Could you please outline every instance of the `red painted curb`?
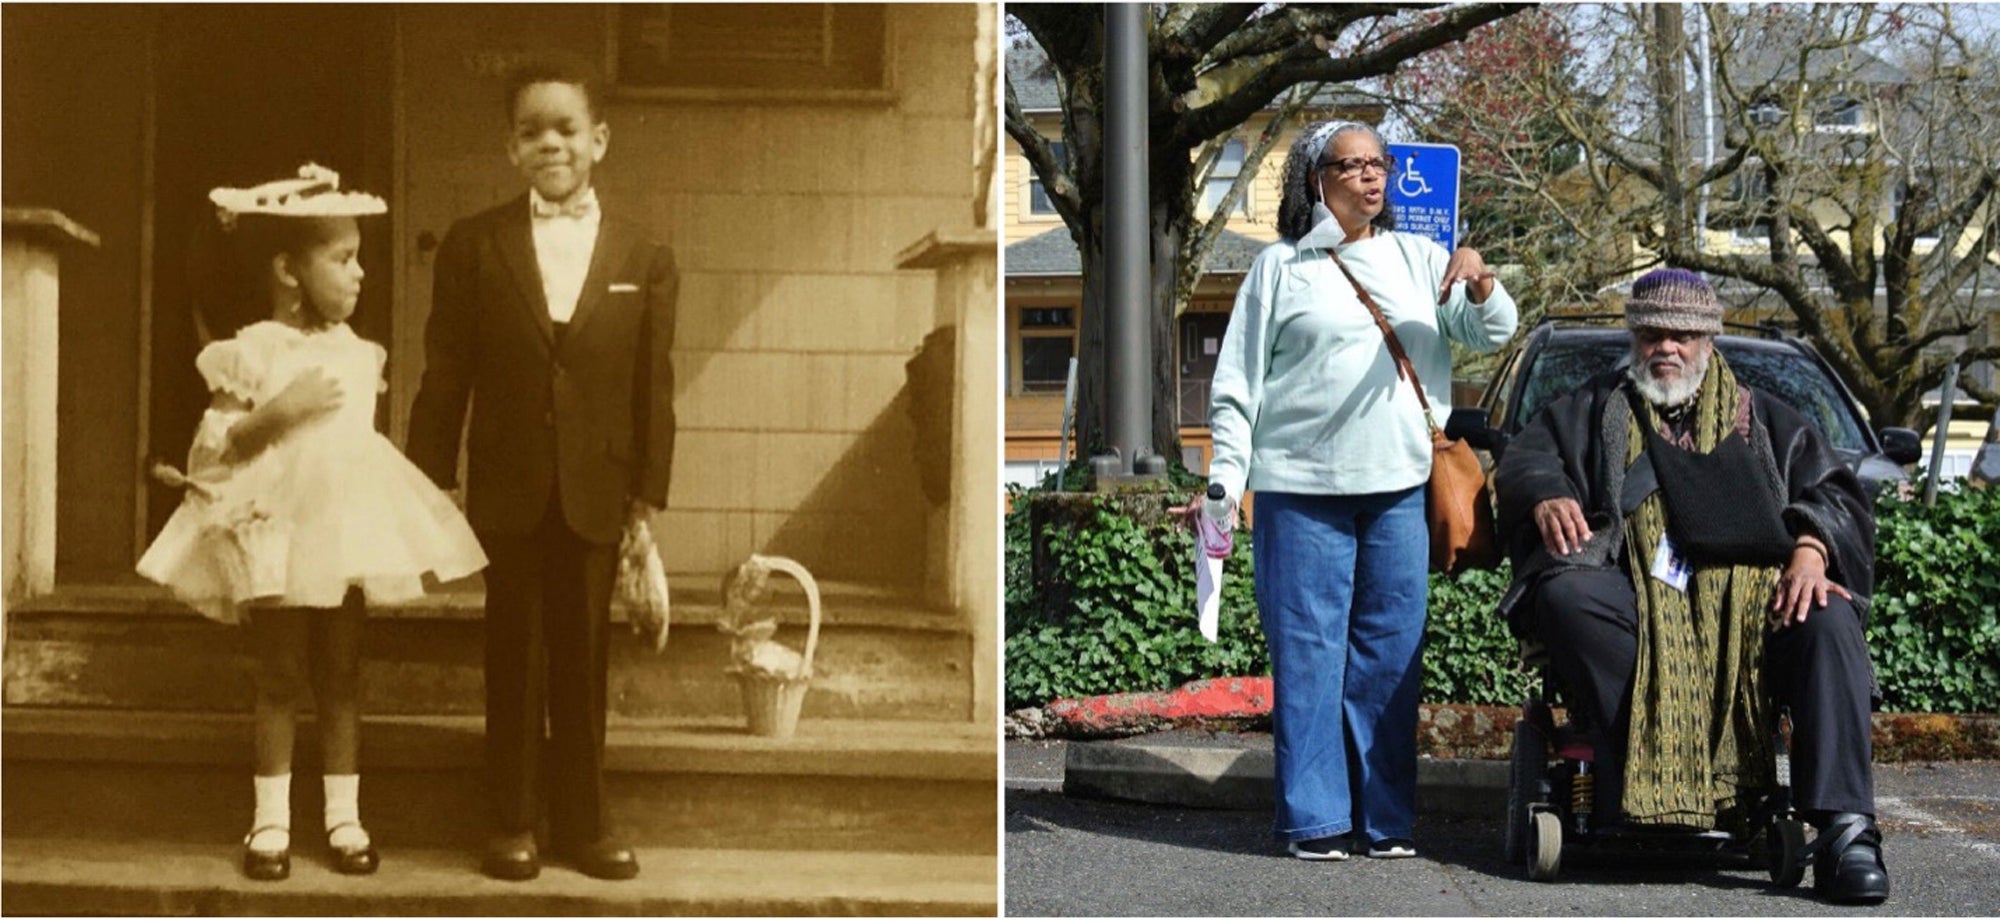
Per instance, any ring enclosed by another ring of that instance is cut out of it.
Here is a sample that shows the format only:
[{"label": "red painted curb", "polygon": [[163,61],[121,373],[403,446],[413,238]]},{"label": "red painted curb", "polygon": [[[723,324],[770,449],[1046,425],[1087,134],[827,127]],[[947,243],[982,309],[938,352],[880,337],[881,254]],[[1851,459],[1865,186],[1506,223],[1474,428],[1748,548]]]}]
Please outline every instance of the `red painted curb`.
[{"label": "red painted curb", "polygon": [[[1087,738],[1126,736],[1160,729],[1230,721],[1267,722],[1274,694],[1270,677],[1229,677],[1194,681],[1169,691],[1112,694],[1052,701],[1022,731],[1027,736]],[[2000,759],[2000,715],[1877,714],[1873,716],[1874,757],[1879,762]],[[1512,726],[1519,715],[1519,707],[1424,704],[1419,709],[1419,746],[1422,753],[1437,758],[1506,759],[1510,754]]]},{"label": "red painted curb", "polygon": [[1269,716],[1272,700],[1272,680],[1268,677],[1233,677],[1193,681],[1171,691],[1112,694],[1054,701],[1044,708],[1045,720],[1069,734],[1102,734],[1123,733],[1135,727],[1220,719],[1248,719]]}]

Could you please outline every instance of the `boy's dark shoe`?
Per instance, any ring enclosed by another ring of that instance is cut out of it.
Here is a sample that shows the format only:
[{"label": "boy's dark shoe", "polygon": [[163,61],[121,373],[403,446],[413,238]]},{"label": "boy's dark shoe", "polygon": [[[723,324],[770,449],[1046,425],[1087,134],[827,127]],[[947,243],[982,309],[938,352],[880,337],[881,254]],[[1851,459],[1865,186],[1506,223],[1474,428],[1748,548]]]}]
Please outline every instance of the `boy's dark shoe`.
[{"label": "boy's dark shoe", "polygon": [[558,845],[555,850],[558,856],[589,877],[608,880],[627,880],[637,876],[639,868],[635,852],[628,846],[610,837],[602,837],[588,844]]},{"label": "boy's dark shoe", "polygon": [[482,868],[485,874],[496,879],[512,881],[525,881],[537,877],[540,870],[540,863],[533,834],[528,832],[497,836],[488,842],[482,862]]},{"label": "boy's dark shoe", "polygon": [[1874,904],[1883,902],[1889,896],[1890,882],[1882,856],[1880,834],[1868,815],[1844,813],[1834,815],[1821,833],[1821,838],[1830,840],[1820,851],[1815,864],[1814,885],[1816,890],[1832,901],[1845,904]]}]

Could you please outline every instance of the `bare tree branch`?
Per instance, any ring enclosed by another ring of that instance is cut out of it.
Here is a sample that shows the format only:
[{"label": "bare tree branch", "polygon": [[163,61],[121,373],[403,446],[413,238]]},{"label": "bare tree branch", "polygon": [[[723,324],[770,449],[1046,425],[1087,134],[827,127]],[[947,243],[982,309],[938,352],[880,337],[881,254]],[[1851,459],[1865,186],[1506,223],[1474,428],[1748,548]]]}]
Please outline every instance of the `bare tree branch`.
[{"label": "bare tree branch", "polygon": [[1064,221],[1073,227],[1082,214],[1082,204],[1075,179],[1063,164],[1057,161],[1053,145],[1034,128],[1025,115],[1019,103],[1013,82],[1010,78],[1006,83],[1004,124],[1008,135],[1019,145],[1025,158],[1042,184],[1044,191]]},{"label": "bare tree branch", "polygon": [[1477,27],[1526,9],[1528,4],[1482,4],[1451,7],[1434,23],[1410,31],[1366,52],[1341,58],[1330,57],[1309,38],[1297,39],[1275,65],[1262,72],[1225,98],[1188,112],[1177,124],[1172,135],[1174,145],[1188,147],[1239,124],[1268,103],[1284,88],[1304,82],[1344,83],[1393,72],[1404,60],[1463,38]]}]

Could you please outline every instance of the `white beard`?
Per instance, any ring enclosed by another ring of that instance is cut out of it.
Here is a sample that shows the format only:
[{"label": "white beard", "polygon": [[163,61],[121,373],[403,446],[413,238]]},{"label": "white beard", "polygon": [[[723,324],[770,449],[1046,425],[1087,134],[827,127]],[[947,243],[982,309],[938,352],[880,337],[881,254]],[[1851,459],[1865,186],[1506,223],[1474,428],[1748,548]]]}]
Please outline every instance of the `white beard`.
[{"label": "white beard", "polygon": [[1685,404],[1695,396],[1706,376],[1713,349],[1703,351],[1699,358],[1686,362],[1680,375],[1671,381],[1662,381],[1654,377],[1649,367],[1635,354],[1627,370],[1627,376],[1641,396],[1657,408],[1670,408]]}]

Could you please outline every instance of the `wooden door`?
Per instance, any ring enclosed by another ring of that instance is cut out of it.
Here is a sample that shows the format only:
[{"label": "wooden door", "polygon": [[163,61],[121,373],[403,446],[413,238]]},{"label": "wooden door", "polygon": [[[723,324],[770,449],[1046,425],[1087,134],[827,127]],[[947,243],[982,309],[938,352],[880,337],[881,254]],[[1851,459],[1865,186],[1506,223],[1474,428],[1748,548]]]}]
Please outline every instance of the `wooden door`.
[{"label": "wooden door", "polygon": [[[192,363],[200,344],[194,317],[197,303],[211,296],[213,271],[201,254],[215,226],[207,191],[219,185],[244,186],[292,174],[307,161],[339,171],[344,186],[388,195],[394,176],[393,14],[387,5],[190,5],[155,7],[155,142],[153,146],[153,314],[150,343],[148,457],[180,464],[209,396]],[[387,343],[394,332],[397,298],[389,223],[383,218],[364,219],[361,262],[370,275],[350,325],[363,337]],[[148,536],[155,534],[178,502],[178,493],[150,484],[147,506]],[[256,309],[231,298],[206,311],[211,326],[227,328],[255,319]]]}]

